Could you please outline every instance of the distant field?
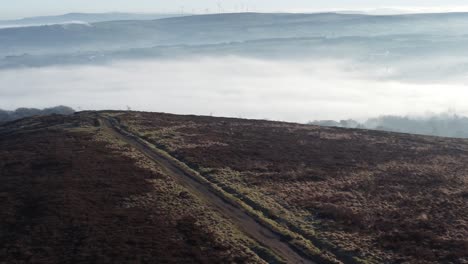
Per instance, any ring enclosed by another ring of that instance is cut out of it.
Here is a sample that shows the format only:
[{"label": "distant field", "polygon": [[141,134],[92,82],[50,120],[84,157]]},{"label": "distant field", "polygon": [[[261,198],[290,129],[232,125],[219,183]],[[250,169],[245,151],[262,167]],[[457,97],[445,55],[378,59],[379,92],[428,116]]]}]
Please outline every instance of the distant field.
[{"label": "distant field", "polygon": [[310,239],[317,246],[333,253],[339,259],[346,261],[349,256],[356,256],[363,261],[382,263],[408,262],[413,263],[466,263],[468,259],[468,199],[468,140],[419,136],[372,131],[320,127],[277,122],[146,113],[111,113],[129,130],[141,136],[201,173],[204,177],[258,210],[263,212],[266,217]]}]

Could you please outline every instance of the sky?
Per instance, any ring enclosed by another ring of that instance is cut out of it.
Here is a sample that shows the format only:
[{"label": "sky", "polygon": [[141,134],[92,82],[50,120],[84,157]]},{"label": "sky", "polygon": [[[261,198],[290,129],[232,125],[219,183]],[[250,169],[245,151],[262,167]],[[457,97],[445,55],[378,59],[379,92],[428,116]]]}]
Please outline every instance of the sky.
[{"label": "sky", "polygon": [[404,0],[316,0],[290,0],[286,1],[282,0],[181,0],[78,0],[19,0],[11,1],[3,0],[1,4],[0,13],[0,19],[12,19],[33,16],[50,15],[67,13],[72,12],[142,12],[146,13],[161,12],[184,12],[201,13],[250,11],[265,12],[309,12],[339,10],[359,10],[389,8],[406,9],[416,12],[425,12],[468,11],[468,3],[464,0],[414,0],[410,1]]}]

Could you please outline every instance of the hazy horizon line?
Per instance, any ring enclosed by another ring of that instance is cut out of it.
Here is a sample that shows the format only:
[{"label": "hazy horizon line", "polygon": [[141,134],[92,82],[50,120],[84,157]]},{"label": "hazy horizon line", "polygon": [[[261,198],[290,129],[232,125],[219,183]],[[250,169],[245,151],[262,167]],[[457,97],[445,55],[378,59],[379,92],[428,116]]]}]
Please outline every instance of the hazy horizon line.
[{"label": "hazy horizon line", "polygon": [[299,9],[277,10],[246,10],[242,11],[238,10],[226,10],[222,11],[198,10],[183,11],[179,10],[161,10],[147,11],[125,10],[91,11],[79,10],[74,10],[58,12],[52,12],[32,14],[17,15],[8,17],[0,15],[0,21],[7,21],[41,17],[48,17],[61,16],[73,14],[93,14],[97,15],[102,14],[122,14],[157,15],[205,15],[243,13],[272,13],[310,14],[329,13],[338,13],[347,14],[360,13],[368,15],[396,15],[419,14],[455,13],[463,13],[468,12],[468,4],[467,6],[437,7],[394,7],[358,8],[326,8],[322,9],[318,8],[314,9]]}]

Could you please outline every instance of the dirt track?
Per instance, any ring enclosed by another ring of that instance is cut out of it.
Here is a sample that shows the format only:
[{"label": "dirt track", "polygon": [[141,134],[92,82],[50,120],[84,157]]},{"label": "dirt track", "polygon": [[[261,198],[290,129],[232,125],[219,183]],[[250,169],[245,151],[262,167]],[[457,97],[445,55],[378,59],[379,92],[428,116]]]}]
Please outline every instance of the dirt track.
[{"label": "dirt track", "polygon": [[160,165],[162,170],[169,176],[171,176],[180,184],[187,188],[193,194],[214,208],[220,213],[230,220],[243,232],[263,246],[269,249],[282,258],[288,263],[314,263],[302,256],[290,247],[286,242],[282,241],[281,237],[256,221],[241,209],[230,204],[217,195],[207,186],[198,182],[194,178],[172,161],[152,150],[148,147],[133,138],[135,135],[126,135],[113,126],[107,119],[101,117],[100,122],[105,130],[131,145],[147,156],[152,160]]}]

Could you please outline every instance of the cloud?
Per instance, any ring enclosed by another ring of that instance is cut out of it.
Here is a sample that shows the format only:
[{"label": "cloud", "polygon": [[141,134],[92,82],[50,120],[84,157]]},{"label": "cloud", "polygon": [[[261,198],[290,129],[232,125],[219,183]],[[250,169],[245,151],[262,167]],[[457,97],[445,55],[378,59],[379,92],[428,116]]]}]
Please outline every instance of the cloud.
[{"label": "cloud", "polygon": [[233,57],[142,62],[130,61],[104,66],[78,66],[33,68],[0,71],[0,108],[11,109],[23,106],[39,108],[63,104],[79,109],[124,109],[128,106],[136,110],[167,112],[183,114],[194,114],[271,119],[303,122],[319,119],[365,118],[385,114],[404,115],[409,113],[442,112],[448,109],[455,109],[461,113],[468,113],[466,102],[468,90],[462,83],[436,84],[405,83],[393,80],[383,80],[375,77],[378,69],[363,71],[362,67],[352,67],[352,62],[333,60],[311,61],[271,61]]}]

